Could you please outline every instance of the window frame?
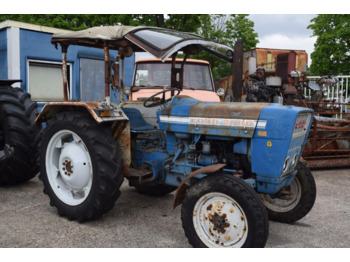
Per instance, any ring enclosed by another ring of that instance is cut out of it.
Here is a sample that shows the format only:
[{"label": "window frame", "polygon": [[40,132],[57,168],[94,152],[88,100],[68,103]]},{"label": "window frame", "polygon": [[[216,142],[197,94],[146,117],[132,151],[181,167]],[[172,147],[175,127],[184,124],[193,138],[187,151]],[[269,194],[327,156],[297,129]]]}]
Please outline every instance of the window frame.
[{"label": "window frame", "polygon": [[[32,59],[27,59],[27,92],[30,93],[31,93],[30,86],[30,63],[46,64],[55,65],[60,65],[62,69],[62,61],[43,60],[41,59],[34,59],[30,58]],[[69,78],[67,86],[68,86],[69,92],[69,100],[72,100],[72,69],[73,63],[69,62],[67,64],[67,68],[69,71]],[[36,101],[36,102],[41,104],[51,102],[62,102],[63,100],[62,98],[62,101]],[[63,95],[63,81],[62,83],[62,88],[61,90]]]}]

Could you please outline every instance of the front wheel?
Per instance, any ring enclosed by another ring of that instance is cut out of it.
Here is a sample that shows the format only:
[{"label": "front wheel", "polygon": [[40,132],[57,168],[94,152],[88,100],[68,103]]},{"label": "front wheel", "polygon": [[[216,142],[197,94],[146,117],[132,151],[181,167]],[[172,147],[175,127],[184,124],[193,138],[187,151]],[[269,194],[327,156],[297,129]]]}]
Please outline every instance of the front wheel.
[{"label": "front wheel", "polygon": [[290,186],[286,187],[280,192],[276,195],[273,196],[269,195],[260,195],[261,198],[268,212],[269,219],[277,222],[288,223],[293,223],[299,220],[308,214],[311,210],[314,204],[316,197],[316,186],[315,181],[310,171],[303,163],[299,162],[297,168],[297,173],[293,181]]},{"label": "front wheel", "polygon": [[43,131],[43,136],[41,150],[41,178],[44,184],[44,193],[49,196],[51,205],[56,207],[60,215],[68,217],[69,220],[75,220],[82,221],[94,219],[102,215],[111,209],[120,194],[119,188],[123,181],[123,177],[121,173],[122,161],[118,153],[118,146],[117,142],[113,140],[110,128],[97,124],[89,115],[82,113],[65,112],[57,114],[47,122],[47,126]]},{"label": "front wheel", "polygon": [[265,208],[260,199],[253,189],[243,181],[235,177],[226,175],[214,175],[202,179],[189,188],[183,201],[181,217],[184,230],[187,237],[190,243],[193,247],[252,247],[256,248],[265,246],[267,240],[269,227],[267,214]]}]

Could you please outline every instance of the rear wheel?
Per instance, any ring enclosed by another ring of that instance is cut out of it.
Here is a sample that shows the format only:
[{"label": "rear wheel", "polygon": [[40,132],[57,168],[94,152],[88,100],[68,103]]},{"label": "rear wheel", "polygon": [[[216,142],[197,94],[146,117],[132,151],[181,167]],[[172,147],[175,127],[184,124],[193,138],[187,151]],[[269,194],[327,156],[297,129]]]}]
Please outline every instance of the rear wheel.
[{"label": "rear wheel", "polygon": [[37,112],[37,104],[31,100],[30,94],[24,92],[19,88],[14,88],[10,86],[0,86],[0,185],[13,185],[21,183],[31,179],[38,173],[39,169],[37,162],[38,154],[37,145],[39,137],[39,131],[36,127],[35,123],[35,119]]},{"label": "rear wheel", "polygon": [[271,220],[284,223],[291,223],[295,222],[299,220],[308,214],[311,210],[314,204],[316,197],[316,185],[313,177],[310,171],[303,163],[299,162],[297,168],[297,174],[294,180],[291,185],[285,188],[275,196],[267,195],[260,195],[261,198],[268,212],[269,218]]},{"label": "rear wheel", "polygon": [[60,215],[68,217],[68,219],[82,221],[94,219],[102,215],[108,211],[113,207],[115,202],[120,195],[120,187],[123,181],[123,177],[121,173],[122,164],[122,160],[119,156],[117,142],[113,140],[110,127],[99,125],[88,115],[83,113],[66,112],[57,114],[47,122],[47,126],[43,131],[43,136],[41,150],[41,177],[44,184],[44,193],[48,195],[50,199],[50,204],[56,207]]},{"label": "rear wheel", "polygon": [[243,181],[231,176],[221,175],[214,175],[200,180],[188,189],[182,204],[182,211],[181,215],[183,227],[186,235],[190,243],[193,247],[264,247],[267,240],[269,227],[267,214],[264,206],[258,196],[252,188]]}]

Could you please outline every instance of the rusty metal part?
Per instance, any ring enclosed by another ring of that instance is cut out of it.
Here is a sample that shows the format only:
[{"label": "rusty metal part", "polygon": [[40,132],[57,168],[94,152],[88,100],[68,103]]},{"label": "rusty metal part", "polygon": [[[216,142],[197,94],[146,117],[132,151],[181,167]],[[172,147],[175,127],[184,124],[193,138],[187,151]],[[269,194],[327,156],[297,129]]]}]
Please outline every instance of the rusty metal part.
[{"label": "rusty metal part", "polygon": [[105,42],[104,48],[104,52],[105,70],[105,97],[109,97],[110,95],[110,85],[109,87],[110,81],[110,70],[109,53],[109,49],[107,43]]},{"label": "rusty metal part", "polygon": [[295,69],[302,72],[304,68],[308,63],[308,57],[307,53],[303,50],[294,50],[280,49],[258,48],[254,48],[244,52],[244,57],[243,66],[244,72],[249,71],[249,58],[254,57],[256,60],[256,67],[264,69],[267,75],[273,74],[276,72],[277,60],[276,62],[277,55],[285,53],[290,53],[292,50],[296,54],[295,63]]},{"label": "rusty metal part", "polygon": [[297,53],[293,51],[289,51],[291,52],[277,54],[276,59],[276,76],[277,76],[281,77],[282,81],[282,83],[286,83],[290,82],[290,80],[289,75],[292,70],[295,70],[296,66],[296,61]]},{"label": "rusty metal part", "polygon": [[213,104],[199,103],[191,106],[189,115],[192,117],[202,117],[204,116],[208,118],[220,118],[241,119],[245,119],[258,120],[261,112],[263,108],[270,105],[269,103],[235,103],[226,102],[218,104]]},{"label": "rusty metal part", "polygon": [[232,88],[234,101],[238,102],[241,101],[242,90],[243,72],[243,44],[241,40],[237,40],[234,47],[233,68],[233,75]]},{"label": "rusty metal part", "polygon": [[149,182],[154,181],[153,172],[152,170],[144,169],[142,167],[139,169],[129,169],[131,170],[130,174],[127,178],[130,180],[131,179],[136,179],[138,184],[143,184]]},{"label": "rusty metal part", "polygon": [[[50,118],[55,114],[65,111],[85,110],[99,123],[110,121],[127,121],[128,119],[122,111],[116,107],[115,108],[111,106],[109,107],[105,105],[102,106],[100,102],[50,102],[46,103],[44,107],[36,118],[36,122],[38,125]],[[98,112],[103,112],[106,111],[110,111],[109,116],[104,117],[98,114]]]},{"label": "rusty metal part", "polygon": [[68,101],[68,86],[67,69],[67,52],[68,46],[62,45],[62,63],[63,81],[63,90],[64,100],[65,102]]},{"label": "rusty metal part", "polygon": [[188,180],[194,177],[199,174],[210,174],[218,172],[220,170],[226,166],[226,164],[216,164],[214,165],[206,166],[206,167],[199,169],[193,172],[184,179],[178,187],[175,193],[173,205],[173,209],[174,208],[182,203],[182,201],[187,189],[189,188],[187,184],[186,183]]},{"label": "rusty metal part", "polygon": [[62,164],[63,166],[62,170],[66,172],[64,173],[68,176],[71,176],[69,175],[73,174],[73,168],[72,164],[70,160],[66,159]]},{"label": "rusty metal part", "polygon": [[320,159],[316,158],[307,160],[306,163],[307,167],[311,169],[321,169],[336,168],[334,167],[341,168],[350,167],[350,159],[349,157],[345,158],[339,158],[331,159],[327,157],[324,159]]},{"label": "rusty metal part", "polygon": [[113,79],[113,85],[117,88],[119,88],[119,63],[120,57],[119,52],[116,58],[116,62],[112,64],[114,65],[112,67],[114,72]]},{"label": "rusty metal part", "polygon": [[121,56],[121,65],[120,82],[120,93],[119,97],[121,103],[122,102],[124,101],[124,56]]},{"label": "rusty metal part", "polygon": [[[303,101],[298,105],[303,105],[306,107],[313,108],[316,115],[313,120],[308,139],[303,151],[303,157],[306,161],[307,167],[314,169],[324,168],[345,167],[350,166],[350,119],[346,116],[349,114],[345,112],[341,112],[341,106],[345,107],[349,107],[350,103],[317,102],[309,101]],[[337,116],[345,118],[343,119],[331,118]]]},{"label": "rusty metal part", "polygon": [[[125,121],[125,127],[121,126],[122,130],[117,137],[115,134],[114,139],[118,142],[119,148],[119,154],[122,159],[123,159],[123,163],[122,174],[127,178],[130,174],[131,154],[131,145],[130,128],[130,124],[128,120],[126,123]],[[120,123],[120,121],[118,122],[122,125],[124,125],[124,123]]]}]

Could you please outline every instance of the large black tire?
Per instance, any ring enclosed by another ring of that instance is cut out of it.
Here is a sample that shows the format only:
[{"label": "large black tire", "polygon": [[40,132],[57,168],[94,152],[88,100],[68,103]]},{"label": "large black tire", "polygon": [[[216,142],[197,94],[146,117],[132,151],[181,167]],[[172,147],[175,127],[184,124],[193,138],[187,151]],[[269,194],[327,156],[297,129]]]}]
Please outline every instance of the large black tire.
[{"label": "large black tire", "polygon": [[38,173],[39,169],[37,162],[38,155],[37,144],[39,140],[39,130],[35,124],[35,118],[37,114],[37,104],[31,100],[30,94],[23,92],[21,88],[16,88],[7,85],[3,86],[0,86],[0,150],[1,154],[0,163],[0,185],[16,185],[28,181]]},{"label": "large black tire", "polygon": [[133,185],[140,194],[144,194],[150,196],[159,197],[170,193],[176,190],[176,187],[168,185],[162,184],[154,184],[146,183],[144,184],[133,184]]},{"label": "large black tire", "polygon": [[182,205],[181,215],[183,228],[190,244],[194,247],[244,247],[261,248],[265,246],[267,241],[269,230],[269,226],[267,212],[258,195],[250,186],[243,181],[235,177],[226,175],[213,175],[202,179],[197,182],[187,190]]},{"label": "large black tire", "polygon": [[[273,197],[269,195],[260,195],[261,198],[267,209],[270,220],[278,222],[287,223],[293,223],[301,219],[308,214],[311,210],[314,204],[316,197],[316,186],[315,181],[310,171],[303,163],[299,162],[297,168],[297,174],[295,178],[290,187],[288,187],[282,190],[281,194],[285,195],[282,197]],[[287,191],[287,194],[283,193]]]},{"label": "large black tire", "polygon": [[65,216],[70,220],[77,220],[80,222],[95,219],[101,216],[110,210],[120,195],[120,187],[123,181],[123,176],[121,172],[123,162],[119,155],[118,144],[113,140],[112,131],[110,127],[97,124],[88,114],[75,112],[64,112],[56,115],[47,122],[47,126],[42,133],[42,141],[40,158],[41,178],[44,184],[44,193],[49,196],[51,205],[56,207],[59,215]]}]

